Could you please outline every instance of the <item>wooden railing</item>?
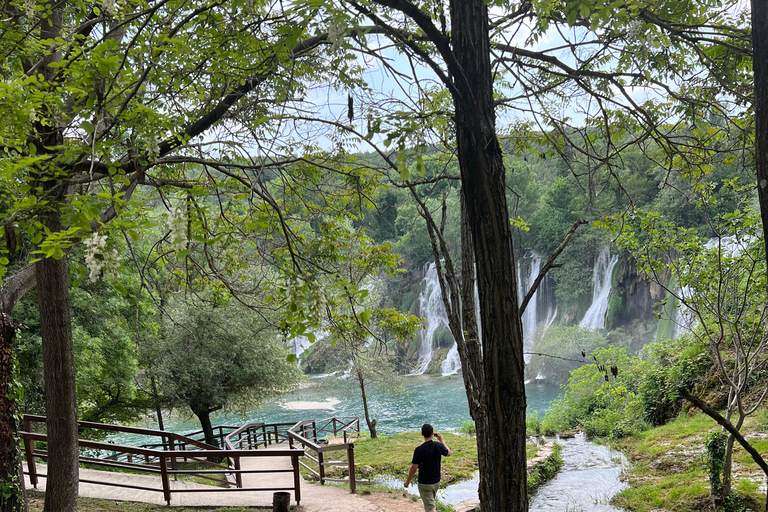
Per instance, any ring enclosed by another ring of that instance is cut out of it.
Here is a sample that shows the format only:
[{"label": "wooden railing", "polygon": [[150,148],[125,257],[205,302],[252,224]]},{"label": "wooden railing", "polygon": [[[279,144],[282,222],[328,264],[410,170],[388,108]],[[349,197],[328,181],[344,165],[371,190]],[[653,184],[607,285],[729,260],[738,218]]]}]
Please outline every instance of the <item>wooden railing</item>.
[{"label": "wooden railing", "polygon": [[[297,444],[304,448],[304,457],[310,460],[317,465],[317,470],[300,460],[300,465],[317,477],[321,485],[330,482],[348,483],[352,494],[356,491],[356,483],[354,453],[354,444],[347,441],[348,436],[359,434],[359,418],[334,418],[318,421],[313,420],[296,423],[287,432],[291,449]],[[343,479],[326,477],[326,467],[346,467],[349,476]],[[321,434],[333,433],[334,438],[343,433],[344,443],[338,444],[320,444],[324,439]],[[347,460],[327,460],[325,456],[330,456],[331,452],[345,451]],[[310,455],[306,450],[315,452],[315,456]]]},{"label": "wooden railing", "polygon": [[[297,505],[300,501],[300,457],[305,454],[302,449],[291,449],[260,451],[252,449],[223,449],[170,432],[85,422],[78,422],[81,428],[114,432],[138,434],[162,438],[162,442],[150,444],[161,448],[135,447],[82,439],[78,441],[81,449],[89,450],[89,454],[81,455],[80,463],[124,471],[159,475],[161,479],[161,488],[86,479],[81,478],[79,482],[161,492],[169,505],[172,493],[187,492],[258,491],[294,491]],[[33,486],[37,487],[40,478],[47,478],[47,474],[38,472],[36,458],[47,460],[48,453],[41,444],[47,442],[47,434],[33,431],[33,426],[45,422],[45,417],[28,415],[24,419],[24,430],[22,434],[27,464],[27,473]],[[242,474],[293,473],[293,486],[276,488],[254,487],[243,487]],[[242,470],[240,460],[245,457],[291,457],[291,469],[275,470]],[[187,475],[212,480],[217,483],[230,483],[236,487],[224,488],[220,487],[172,489],[169,479]],[[201,467],[185,468],[179,463],[190,461]],[[229,441],[224,435],[224,445]],[[223,460],[219,464],[213,460]]]}]

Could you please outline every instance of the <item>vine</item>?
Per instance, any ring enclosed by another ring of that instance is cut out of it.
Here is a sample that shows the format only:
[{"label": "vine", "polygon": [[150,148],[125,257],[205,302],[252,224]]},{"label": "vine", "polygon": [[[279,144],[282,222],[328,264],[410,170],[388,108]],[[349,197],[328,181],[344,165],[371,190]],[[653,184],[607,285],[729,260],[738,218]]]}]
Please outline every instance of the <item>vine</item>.
[{"label": "vine", "polygon": [[726,449],[726,436],[719,432],[715,432],[708,434],[705,438],[705,446],[707,454],[706,464],[709,474],[710,487],[712,496],[722,497],[723,483],[721,477],[723,473]]}]

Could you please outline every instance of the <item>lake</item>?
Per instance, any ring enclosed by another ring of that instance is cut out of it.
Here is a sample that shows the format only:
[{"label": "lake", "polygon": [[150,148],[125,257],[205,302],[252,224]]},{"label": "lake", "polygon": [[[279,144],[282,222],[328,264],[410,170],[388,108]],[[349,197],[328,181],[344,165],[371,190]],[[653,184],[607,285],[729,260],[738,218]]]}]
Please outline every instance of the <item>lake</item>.
[{"label": "lake", "polygon": [[[418,431],[422,423],[432,423],[437,430],[454,431],[463,423],[470,420],[468,405],[461,376],[412,376],[403,379],[402,390],[397,391],[366,384],[371,417],[378,419],[377,431],[382,434],[393,434],[405,431]],[[309,377],[301,389],[276,396],[274,400],[259,405],[243,412],[228,411],[212,414],[213,425],[239,426],[247,422],[285,423],[311,419],[318,420],[335,416],[357,416],[361,418],[361,429],[366,429],[360,392],[357,380],[334,375],[322,377]],[[535,412],[542,415],[562,390],[558,387],[530,383],[526,388],[529,413]],[[182,433],[200,430],[199,422],[186,408],[164,416],[166,430]],[[152,414],[135,426],[157,429],[156,418]],[[139,440],[129,436],[118,436],[111,440],[125,443],[146,442],[146,438]]]}]

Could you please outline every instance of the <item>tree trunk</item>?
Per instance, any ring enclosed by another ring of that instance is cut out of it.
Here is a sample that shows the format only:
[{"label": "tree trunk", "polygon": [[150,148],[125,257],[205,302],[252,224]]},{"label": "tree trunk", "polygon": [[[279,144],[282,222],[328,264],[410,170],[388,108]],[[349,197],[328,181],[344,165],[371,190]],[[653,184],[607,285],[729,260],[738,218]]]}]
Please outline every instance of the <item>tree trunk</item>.
[{"label": "tree trunk", "polygon": [[[44,258],[36,263],[37,285],[42,347],[49,459],[44,512],[76,512],[79,479],[78,470],[78,439],[74,352],[72,335],[67,259],[65,255],[62,259]],[[44,214],[44,223],[51,232],[59,232],[61,228],[59,211],[55,210]]]},{"label": "tree trunk", "polygon": [[162,410],[157,389],[155,377],[153,375],[151,378],[151,385],[153,396],[158,422],[159,430],[164,430],[164,423],[163,419]]},{"label": "tree trunk", "polygon": [[457,80],[458,86],[454,96],[458,150],[462,186],[466,202],[468,223],[472,233],[481,315],[484,380],[484,413],[477,425],[478,446],[485,476],[480,487],[480,502],[483,510],[524,512],[528,510],[525,435],[526,399],[525,395],[522,327],[519,317],[514,255],[505,190],[505,173],[500,145],[496,136],[487,6],[483,0],[451,0],[451,9],[453,50],[464,76]]},{"label": "tree trunk", "polygon": [[220,446],[214,434],[210,416],[211,409],[204,406],[192,406],[191,409],[193,413],[197,416],[200,422],[204,435],[205,442],[213,446]]},{"label": "tree trunk", "polygon": [[[757,186],[762,222],[765,230],[768,225],[768,10],[764,1],[756,0],[751,0],[752,39],[753,49],[754,97],[753,102],[755,114],[755,160],[758,188]],[[768,237],[764,237],[764,242],[766,246],[766,256],[768,259]]]},{"label": "tree trunk", "polygon": [[377,439],[376,428],[376,420],[370,418],[365,387],[364,379],[361,371],[359,369],[357,372],[359,384],[360,386],[366,422],[368,426],[372,439]]},{"label": "tree trunk", "polygon": [[7,313],[0,313],[0,484],[5,485],[14,485],[17,489],[7,498],[0,497],[0,512],[22,512],[24,503],[23,494],[23,480],[19,480],[19,469],[21,461],[19,438],[18,408],[18,402],[13,385],[14,364],[13,341],[15,334],[15,323]]}]

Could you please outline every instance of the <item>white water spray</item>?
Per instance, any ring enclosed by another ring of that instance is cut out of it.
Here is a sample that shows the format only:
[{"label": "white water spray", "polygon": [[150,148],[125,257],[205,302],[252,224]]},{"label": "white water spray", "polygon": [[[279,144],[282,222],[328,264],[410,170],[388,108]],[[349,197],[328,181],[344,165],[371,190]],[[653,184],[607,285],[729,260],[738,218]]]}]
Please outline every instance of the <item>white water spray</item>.
[{"label": "white water spray", "polygon": [[591,329],[600,329],[605,328],[605,318],[608,308],[608,301],[611,289],[611,281],[613,270],[618,261],[618,255],[610,256],[610,246],[605,246],[601,251],[595,262],[593,273],[593,296],[591,305],[584,317],[579,324],[579,326]]},{"label": "white water spray", "polygon": [[435,263],[430,263],[422,283],[422,290],[419,296],[419,315],[426,319],[426,325],[418,334],[420,341],[418,368],[413,375],[421,375],[426,371],[432,358],[434,336],[438,328],[449,329],[447,314],[443,301]]}]

